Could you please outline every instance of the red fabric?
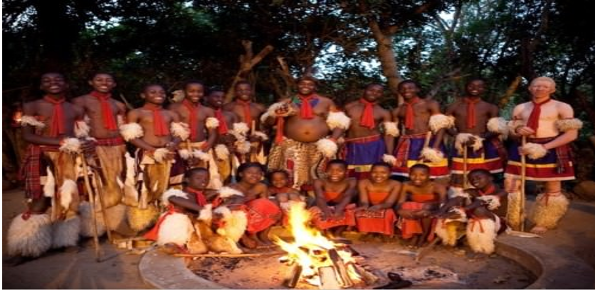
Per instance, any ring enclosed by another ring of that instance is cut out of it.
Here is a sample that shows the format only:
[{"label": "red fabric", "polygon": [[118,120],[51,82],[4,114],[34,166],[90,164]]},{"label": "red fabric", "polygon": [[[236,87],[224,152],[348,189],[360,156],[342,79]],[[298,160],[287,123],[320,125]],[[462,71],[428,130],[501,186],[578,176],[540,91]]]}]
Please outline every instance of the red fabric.
[{"label": "red fabric", "polygon": [[413,202],[422,203],[427,202],[431,202],[438,201],[437,199],[437,195],[436,195],[433,193],[419,194],[421,193],[415,193],[410,195]]},{"label": "red fabric", "polygon": [[413,98],[408,102],[403,102],[406,106],[405,126],[406,129],[413,129],[414,127],[414,117],[415,115],[413,106],[421,100],[417,97],[414,98]]},{"label": "red fabric", "polygon": [[215,115],[219,122],[218,131],[218,132],[220,135],[227,134],[229,130],[226,122],[225,118],[221,109],[217,109],[216,111],[215,109]]},{"label": "red fabric", "polygon": [[156,241],[158,237],[159,230],[163,222],[165,221],[166,217],[172,214],[177,212],[175,208],[172,204],[170,204],[167,209],[169,210],[161,216],[158,220],[154,227],[149,231],[142,236],[146,239]]},{"label": "red fabric", "polygon": [[276,130],[275,142],[276,144],[280,144],[283,140],[284,136],[284,125],[285,121],[283,117],[277,117]]},{"label": "red fabric", "polygon": [[250,233],[256,233],[264,230],[275,224],[281,217],[282,213],[281,209],[277,205],[277,204],[265,198],[258,198],[260,199],[255,199],[246,203],[246,207],[248,223],[246,231]]},{"label": "red fabric", "polygon": [[198,205],[201,206],[205,206],[207,203],[206,196],[204,195],[204,191],[200,190],[198,190],[188,187],[187,186],[185,190],[189,192],[190,193],[194,194]]},{"label": "red fabric", "polygon": [[388,198],[388,197],[390,193],[388,192],[368,192],[368,197],[369,201],[372,205],[376,205],[381,203]]},{"label": "red fabric", "polygon": [[375,103],[371,102],[369,102],[361,97],[360,102],[365,105],[360,121],[360,125],[364,127],[368,127],[370,129],[374,129],[375,127],[375,122],[374,118],[373,109]]},{"label": "red fabric", "polygon": [[57,100],[48,96],[44,96],[44,100],[48,102],[53,105],[52,121],[50,129],[50,137],[56,137],[60,135],[65,134],[65,129],[63,108],[63,104],[65,100],[64,96]]},{"label": "red fabric", "polygon": [[292,189],[293,188],[287,187],[278,188],[273,186],[272,186],[270,187],[269,188],[269,192],[273,194],[284,193],[289,193]]},{"label": "red fabric", "polygon": [[117,125],[115,117],[109,101],[111,97],[111,93],[102,93],[97,91],[93,91],[89,94],[96,98],[100,101],[101,105],[101,109],[104,126],[107,130],[113,131],[117,131]]},{"label": "red fabric", "polygon": [[183,99],[183,105],[188,109],[189,113],[189,124],[190,130],[191,136],[190,134],[191,141],[195,141],[197,133],[198,122],[199,104],[196,105],[187,99]]},{"label": "red fabric", "polygon": [[244,101],[239,99],[235,100],[243,107],[244,119],[245,123],[249,125],[247,126],[251,126],[252,124],[252,119],[250,107],[251,105],[251,101]]},{"label": "red fabric", "polygon": [[390,209],[385,209],[376,211],[372,211],[368,210],[356,213],[356,220],[358,231],[362,232],[371,233],[379,233],[387,235],[394,235],[394,228],[396,220],[396,216],[393,210],[389,208]]},{"label": "red fabric", "polygon": [[479,192],[480,196],[491,195],[493,195],[496,189],[494,185],[490,185],[486,191],[485,192],[481,190],[479,190]]},{"label": "red fabric", "polygon": [[312,94],[313,95],[305,96],[299,96],[300,102],[301,100],[300,113],[300,117],[303,119],[310,119],[314,118],[313,108],[312,107],[310,103],[310,101],[316,97],[316,95]]},{"label": "red fabric", "polygon": [[324,197],[327,202],[333,201],[337,202],[337,200],[336,199],[341,196],[341,193],[339,192],[324,192]]},{"label": "red fabric", "polygon": [[[408,239],[412,237],[417,234],[423,234],[423,229],[420,221],[416,219],[410,219],[402,218],[401,229],[403,239]],[[424,204],[419,202],[405,202],[401,205],[401,209],[415,211],[423,210]]]},{"label": "red fabric", "polygon": [[464,98],[464,102],[466,103],[467,107],[467,118],[466,122],[467,124],[467,128],[474,128],[476,125],[476,117],[475,106],[479,101],[479,99],[474,99]]},{"label": "red fabric", "polygon": [[534,130],[536,133],[539,126],[539,121],[541,110],[541,106],[551,100],[549,97],[546,101],[540,103],[532,102],[534,106],[527,123],[527,126]]},{"label": "red fabric", "polygon": [[170,134],[169,130],[166,124],[160,111],[162,110],[162,106],[149,103],[147,103],[142,107],[145,109],[152,111],[153,115],[153,121],[154,135],[157,136],[166,136]]},{"label": "red fabric", "polygon": [[[322,220],[321,217],[322,212],[319,207],[314,207],[310,208],[310,212],[312,217],[312,221],[315,227],[322,230],[338,226],[356,226],[355,213],[356,204],[350,204],[345,207],[344,214],[342,217],[329,217],[325,220]],[[331,213],[334,213],[334,207],[328,207],[331,209]]]}]

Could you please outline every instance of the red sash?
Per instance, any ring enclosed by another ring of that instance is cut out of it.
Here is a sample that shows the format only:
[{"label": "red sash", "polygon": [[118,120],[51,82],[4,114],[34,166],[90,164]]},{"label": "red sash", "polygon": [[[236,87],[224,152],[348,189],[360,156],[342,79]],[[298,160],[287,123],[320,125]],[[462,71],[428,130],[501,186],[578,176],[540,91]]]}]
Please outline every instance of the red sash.
[{"label": "red sash", "polygon": [[540,103],[532,102],[534,106],[529,117],[527,124],[527,126],[534,130],[536,133],[539,126],[539,121],[541,110],[541,106],[551,100],[551,98],[549,98],[545,101]]},{"label": "red sash", "polygon": [[166,136],[170,134],[169,130],[166,125],[162,115],[160,111],[162,110],[162,106],[149,103],[147,103],[142,107],[145,109],[152,111],[153,115],[153,121],[154,135],[157,136]]},{"label": "red sash", "polygon": [[52,121],[50,129],[50,137],[56,137],[60,135],[65,134],[64,116],[63,109],[63,104],[65,100],[64,96],[57,100],[49,96],[44,96],[43,99],[53,105]]},{"label": "red sash", "polygon": [[368,127],[370,129],[374,129],[375,127],[375,122],[373,112],[373,108],[375,103],[366,101],[363,97],[359,101],[365,106],[360,120],[360,125],[364,127]]},{"label": "red sash", "polygon": [[97,91],[93,91],[89,94],[94,97],[100,101],[102,115],[104,126],[107,130],[113,131],[117,130],[117,126],[115,118],[109,101],[111,97],[111,93],[102,93]]}]

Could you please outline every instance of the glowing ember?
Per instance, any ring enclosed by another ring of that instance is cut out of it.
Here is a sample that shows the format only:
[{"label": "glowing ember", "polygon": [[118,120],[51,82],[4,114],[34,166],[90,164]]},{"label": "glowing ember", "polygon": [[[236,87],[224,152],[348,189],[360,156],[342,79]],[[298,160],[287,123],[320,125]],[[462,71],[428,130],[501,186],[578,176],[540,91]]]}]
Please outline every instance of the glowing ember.
[{"label": "glowing ember", "polygon": [[[288,283],[288,287],[294,287],[299,280],[321,287],[331,284],[338,285],[344,288],[350,287],[362,281],[362,277],[358,272],[366,271],[363,268],[357,265],[352,253],[346,245],[334,242],[323,236],[321,232],[308,226],[310,218],[310,214],[303,203],[293,203],[288,211],[289,219],[289,229],[295,240],[292,242],[287,242],[277,237],[274,238],[274,242],[280,246],[287,254],[279,260],[295,267],[289,279],[294,281]],[[329,281],[329,277],[337,281]]]}]

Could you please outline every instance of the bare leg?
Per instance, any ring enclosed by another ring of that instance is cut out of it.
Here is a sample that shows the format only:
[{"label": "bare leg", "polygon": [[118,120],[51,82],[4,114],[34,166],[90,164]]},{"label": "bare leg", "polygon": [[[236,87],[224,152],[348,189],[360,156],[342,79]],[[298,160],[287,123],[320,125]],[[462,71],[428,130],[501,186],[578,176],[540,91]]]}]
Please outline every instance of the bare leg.
[{"label": "bare leg", "polygon": [[270,227],[262,231],[257,234],[257,237],[260,243],[266,246],[270,246],[274,245],[270,240],[268,236],[270,229]]},{"label": "bare leg", "polygon": [[422,218],[421,220],[420,218],[423,233],[421,234],[421,238],[418,242],[418,245],[416,246],[420,246],[420,247],[426,243],[431,229],[432,223],[432,219],[430,218]]},{"label": "bare leg", "polygon": [[246,233],[241,237],[241,242],[243,246],[249,249],[253,249],[257,248],[259,243],[255,235],[256,234],[252,234]]}]

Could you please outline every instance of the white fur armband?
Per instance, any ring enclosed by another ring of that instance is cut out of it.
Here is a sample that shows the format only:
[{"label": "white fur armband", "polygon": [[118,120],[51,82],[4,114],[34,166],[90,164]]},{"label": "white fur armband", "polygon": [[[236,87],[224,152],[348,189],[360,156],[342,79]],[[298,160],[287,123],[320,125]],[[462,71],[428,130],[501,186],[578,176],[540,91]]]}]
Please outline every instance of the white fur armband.
[{"label": "white fur armband", "polygon": [[241,192],[237,190],[227,186],[223,187],[219,190],[219,196],[223,199],[225,199],[234,196],[243,196],[245,195]]},{"label": "white fur armband", "polygon": [[400,133],[396,122],[383,122],[385,134],[390,136],[397,137],[401,134]]},{"label": "white fur armband", "polygon": [[543,157],[547,154],[548,150],[544,148],[542,144],[532,143],[526,143],[523,147],[522,145],[523,150],[527,152],[527,156],[531,159],[538,159]]},{"label": "white fur armband", "polygon": [[140,138],[144,136],[144,132],[142,127],[137,123],[127,123],[129,124],[124,124],[120,126],[120,133],[124,139],[124,140],[129,141],[133,139]]},{"label": "white fur armband", "polygon": [[81,143],[79,139],[75,138],[66,138],[61,140],[59,150],[62,152],[74,154],[75,153],[79,153],[81,148]]},{"label": "white fur armband", "polygon": [[234,144],[236,151],[241,154],[246,154],[250,152],[251,148],[251,144],[249,141],[243,140],[239,140],[234,143]]},{"label": "white fur armband", "polygon": [[316,142],[317,149],[322,153],[324,157],[329,158],[333,158],[337,152],[338,150],[338,145],[330,139],[324,138]]},{"label": "white fur armband", "polygon": [[475,139],[471,147],[473,151],[477,151],[483,147],[483,141],[484,139],[478,136],[468,133],[458,133],[455,139],[455,147],[459,154],[463,155],[465,145],[473,136]]},{"label": "white fur armband", "polygon": [[207,129],[211,129],[219,127],[220,123],[218,119],[213,117],[208,117],[205,122],[205,125]]},{"label": "white fur armband", "polygon": [[393,155],[385,154],[382,157],[382,161],[387,163],[391,165],[395,165],[397,160],[396,159]]},{"label": "white fur armband", "polygon": [[461,197],[466,199],[470,199],[470,195],[464,189],[460,187],[456,187],[450,186],[447,192],[447,197],[450,199],[458,197]]},{"label": "white fur armband", "polygon": [[187,160],[193,156],[193,155],[191,151],[187,149],[180,149],[179,148],[178,153],[183,160]]},{"label": "white fur armband", "polygon": [[486,195],[478,197],[478,199],[486,203],[489,210],[494,210],[498,208],[501,204],[499,199],[498,196],[490,195]]},{"label": "white fur armband", "polygon": [[518,120],[518,119],[516,120],[510,120],[507,125],[509,134],[518,135],[516,131],[519,127],[525,126],[525,124],[522,120]]},{"label": "white fur armband", "polygon": [[215,154],[216,154],[218,159],[227,160],[230,154],[230,153],[228,149],[225,145],[221,144],[219,144],[214,147]]},{"label": "white fur armband", "polygon": [[163,194],[161,198],[161,201],[164,206],[168,206],[170,204],[169,199],[171,197],[180,197],[186,199],[187,199],[187,194],[180,190],[171,188],[166,191]]},{"label": "white fur armband", "polygon": [[[237,134],[245,136],[250,129],[249,128],[247,124],[243,122],[237,122],[239,123],[234,123],[232,129],[233,130],[235,134],[233,135]],[[237,139],[237,136],[236,137]]]},{"label": "white fur armband", "polygon": [[166,158],[170,151],[168,149],[164,148],[157,148],[153,154],[153,156],[154,160],[159,163],[163,163],[166,159]]},{"label": "white fur armband", "polygon": [[264,141],[268,140],[268,136],[263,132],[259,131],[255,131],[251,133],[253,134],[251,135],[253,135],[259,138],[263,141]]},{"label": "white fur armband", "polygon": [[433,163],[435,163],[440,162],[443,158],[444,160],[444,154],[440,151],[430,147],[427,147],[422,149],[421,153],[421,157],[424,159],[428,160]]},{"label": "white fur armband", "polygon": [[85,119],[83,120],[76,120],[74,124],[74,132],[76,137],[78,138],[82,138],[89,137],[90,128],[87,122],[85,121],[89,118],[85,115]]},{"label": "white fur armband", "polygon": [[556,120],[555,124],[557,128],[560,132],[566,132],[570,130],[577,130],[581,129],[583,125],[582,121],[576,118],[572,118],[570,119],[566,119]]},{"label": "white fur armband", "polygon": [[190,136],[190,132],[189,125],[185,123],[181,122],[172,122],[170,126],[170,130],[171,130],[173,136],[178,137],[183,141],[185,141]]},{"label": "white fur armband", "polygon": [[198,220],[210,222],[212,219],[212,204],[208,204],[204,206],[199,212]]},{"label": "white fur armband", "polygon": [[38,120],[35,117],[27,115],[23,115],[20,120],[20,122],[21,126],[25,126],[25,125],[34,127],[37,129],[43,129],[46,125],[42,122]]},{"label": "white fur armband", "polygon": [[489,119],[487,123],[487,127],[488,131],[494,133],[502,135],[502,139],[506,139],[508,135],[509,131],[509,129],[507,125],[507,121],[504,118],[500,117],[494,117]]},{"label": "white fur armband", "polygon": [[443,114],[435,114],[430,117],[429,122],[428,124],[431,130],[434,134],[440,130],[440,129],[444,129],[453,127],[455,118],[452,116],[447,116]]},{"label": "white fur armband", "polygon": [[337,128],[345,130],[349,129],[351,119],[343,112],[339,111],[337,112],[329,112],[329,114],[326,120],[326,122],[331,131]]},{"label": "white fur armband", "polygon": [[192,158],[193,157],[202,161],[206,161],[205,162],[210,160],[210,156],[209,154],[204,152],[201,150],[193,150],[192,154]]},{"label": "white fur armband", "polygon": [[[274,118],[279,117],[284,117],[295,114],[295,110],[291,105],[290,107],[286,101],[282,101],[273,104],[269,107],[265,113],[260,117],[260,120],[263,124],[269,116]],[[278,114],[276,111],[280,109],[285,106],[289,109],[288,110],[287,113],[283,114]]]}]

